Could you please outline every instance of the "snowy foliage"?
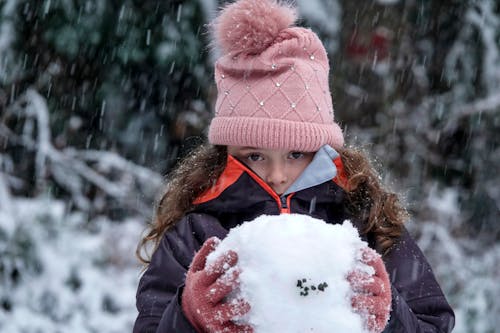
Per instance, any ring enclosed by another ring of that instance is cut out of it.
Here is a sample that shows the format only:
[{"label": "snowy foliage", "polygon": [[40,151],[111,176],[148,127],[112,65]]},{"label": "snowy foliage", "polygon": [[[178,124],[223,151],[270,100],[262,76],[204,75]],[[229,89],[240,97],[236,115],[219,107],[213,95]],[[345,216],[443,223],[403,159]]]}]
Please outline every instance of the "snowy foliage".
[{"label": "snowy foliage", "polygon": [[119,224],[110,221],[104,218],[88,221],[86,214],[68,212],[66,203],[47,197],[32,199],[10,197],[0,173],[0,188],[2,203],[0,210],[0,280],[2,287],[0,294],[1,307],[0,314],[0,332],[94,332],[103,330],[107,332],[121,332],[130,331],[136,312],[134,305],[135,287],[137,283],[139,268],[134,258],[134,248],[142,228],[139,219],[128,219]]},{"label": "snowy foliage", "polygon": [[[49,175],[61,186],[70,193],[72,203],[81,211],[94,211],[104,209],[103,205],[109,204],[109,198],[119,201],[121,205],[125,204],[128,210],[147,216],[150,211],[149,204],[162,182],[162,178],[157,174],[146,168],[136,165],[116,154],[108,151],[78,150],[71,147],[61,150],[55,149],[52,144],[52,137],[49,122],[49,113],[45,99],[35,91],[30,89],[6,110],[5,116],[24,120],[23,132],[18,135],[12,132],[6,127],[0,128],[5,134],[16,140],[27,149],[35,152],[35,175],[39,187],[46,188],[46,179]],[[102,192],[102,196],[96,196],[91,203],[85,192],[85,183],[90,183]]]},{"label": "snowy foliage", "polygon": [[447,294],[456,314],[456,324],[454,332],[464,333],[471,332],[494,332],[500,323],[500,305],[498,301],[500,290],[498,279],[500,272],[498,265],[500,261],[500,244],[496,243],[486,246],[464,235],[464,217],[460,210],[457,191],[450,189],[440,191],[434,186],[423,206],[423,210],[428,212],[423,218],[420,225],[410,225],[419,236],[419,245],[426,254],[433,267],[435,274],[440,278],[441,286]]}]

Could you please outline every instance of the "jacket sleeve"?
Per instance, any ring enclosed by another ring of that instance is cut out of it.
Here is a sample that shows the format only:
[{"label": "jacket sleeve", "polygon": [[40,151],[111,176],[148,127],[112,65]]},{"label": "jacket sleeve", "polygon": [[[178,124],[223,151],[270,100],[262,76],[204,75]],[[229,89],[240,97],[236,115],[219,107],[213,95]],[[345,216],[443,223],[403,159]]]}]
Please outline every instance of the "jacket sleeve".
[{"label": "jacket sleeve", "polygon": [[152,256],[151,261],[140,280],[136,297],[136,305],[139,313],[133,329],[133,333],[167,333],[171,332],[186,333],[197,333],[184,315],[180,304],[185,277],[188,268],[195,253],[207,238],[214,236],[224,238],[227,232],[216,219],[208,215],[200,214],[190,214],[177,223],[175,227],[167,231]]},{"label": "jacket sleeve", "polygon": [[434,275],[430,266],[422,252],[405,229],[400,239],[384,258],[386,266],[392,285],[392,308],[389,322],[384,332],[389,333],[438,333],[452,332],[455,320],[454,313],[447,301]]}]

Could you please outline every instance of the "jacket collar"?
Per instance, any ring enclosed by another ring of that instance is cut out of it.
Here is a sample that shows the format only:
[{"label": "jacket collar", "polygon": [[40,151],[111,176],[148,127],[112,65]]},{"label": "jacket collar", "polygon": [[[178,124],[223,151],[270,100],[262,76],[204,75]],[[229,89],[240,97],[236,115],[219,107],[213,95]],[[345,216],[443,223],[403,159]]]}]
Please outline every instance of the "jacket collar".
[{"label": "jacket collar", "polygon": [[305,189],[310,188],[323,183],[334,179],[338,173],[336,164],[333,162],[336,158],[340,157],[337,151],[335,151],[330,145],[324,145],[315,154],[312,161],[294,182],[285,192],[283,195],[286,196],[292,193]]}]

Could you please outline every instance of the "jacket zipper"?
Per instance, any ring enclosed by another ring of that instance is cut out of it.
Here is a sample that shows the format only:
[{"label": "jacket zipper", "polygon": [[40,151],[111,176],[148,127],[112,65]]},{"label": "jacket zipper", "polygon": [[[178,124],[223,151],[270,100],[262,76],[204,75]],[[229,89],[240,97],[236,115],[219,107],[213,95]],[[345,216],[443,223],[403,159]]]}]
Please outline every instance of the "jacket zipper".
[{"label": "jacket zipper", "polygon": [[295,194],[293,193],[292,193],[287,196],[280,196],[280,213],[283,214],[289,214],[291,213],[290,206],[291,197]]},{"label": "jacket zipper", "polygon": [[282,209],[286,209],[288,208],[286,200],[287,198],[286,196],[282,196],[280,197],[281,203],[281,207]]}]

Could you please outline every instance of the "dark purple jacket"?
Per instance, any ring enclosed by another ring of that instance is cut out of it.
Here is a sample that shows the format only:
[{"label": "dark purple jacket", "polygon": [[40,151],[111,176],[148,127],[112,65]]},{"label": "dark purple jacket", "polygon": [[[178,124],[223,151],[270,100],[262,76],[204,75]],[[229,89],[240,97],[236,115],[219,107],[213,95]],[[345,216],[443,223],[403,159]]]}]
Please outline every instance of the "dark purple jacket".
[{"label": "dark purple jacket", "polygon": [[[340,174],[331,180],[298,191],[280,198],[255,174],[236,159],[229,157],[227,167],[217,183],[209,192],[198,200],[194,211],[188,214],[173,228],[166,232],[153,256],[150,264],[141,278],[137,293],[137,306],[139,313],[134,326],[134,332],[188,333],[196,332],[184,316],[180,302],[186,272],[195,253],[208,237],[216,236],[222,239],[227,235],[229,229],[245,221],[249,221],[263,214],[279,214],[285,212],[305,214],[322,219],[330,223],[341,223],[348,218],[356,226],[362,222],[349,214],[345,206],[346,192],[336,183],[341,183]],[[451,332],[454,325],[454,314],[436,281],[431,268],[417,245],[405,230],[399,240],[383,258],[392,284],[392,306],[391,317],[385,332]],[[365,239],[373,248],[373,241],[369,235]]]}]

